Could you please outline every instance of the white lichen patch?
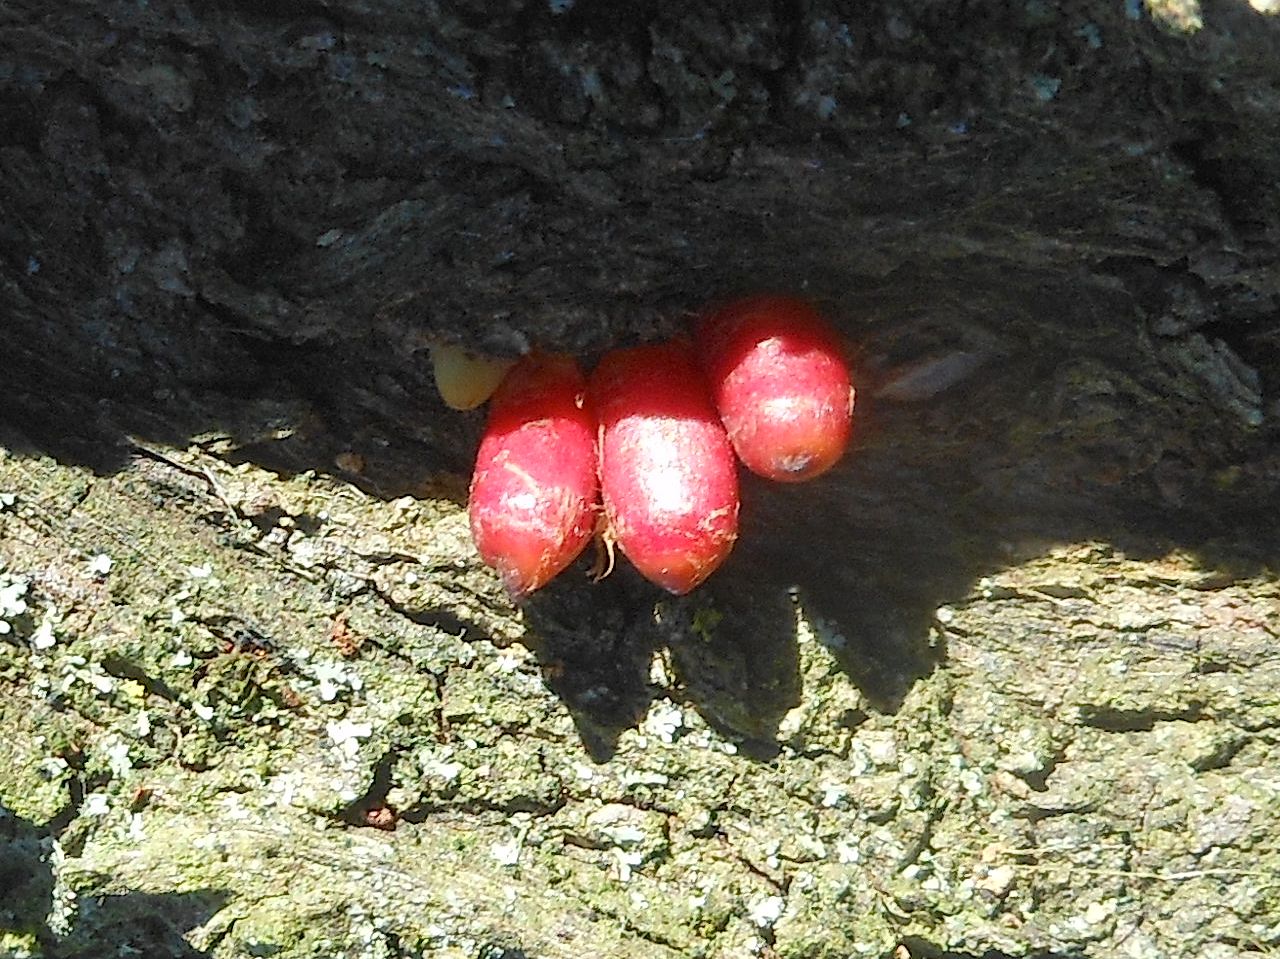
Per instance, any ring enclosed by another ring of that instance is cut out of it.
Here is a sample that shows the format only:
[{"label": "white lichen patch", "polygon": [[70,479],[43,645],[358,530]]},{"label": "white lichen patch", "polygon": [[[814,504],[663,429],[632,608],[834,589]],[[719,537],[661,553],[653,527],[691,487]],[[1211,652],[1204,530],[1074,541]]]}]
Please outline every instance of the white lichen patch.
[{"label": "white lichen patch", "polygon": [[40,623],[30,636],[29,641],[32,649],[41,652],[51,649],[57,644],[57,637],[54,629],[54,625],[58,617],[56,607],[50,606],[43,615]]},{"label": "white lichen patch", "polygon": [[56,838],[51,840],[49,854],[47,860],[54,884],[52,890],[49,910],[45,920],[47,926],[55,935],[64,936],[70,932],[77,914],[77,894],[66,881],[65,870],[67,859],[64,848]]},{"label": "white lichen patch", "polygon": [[26,614],[28,610],[28,605],[25,599],[30,583],[25,579],[0,574],[0,635],[9,634],[12,630],[12,621]]},{"label": "white lichen patch", "polygon": [[111,811],[111,800],[107,793],[97,791],[85,795],[80,811],[82,815],[97,817],[106,817]]},{"label": "white lichen patch", "polygon": [[685,716],[681,708],[667,700],[661,699],[653,701],[642,725],[643,730],[663,743],[670,744],[675,741],[677,735],[685,726]]},{"label": "white lichen patch", "polygon": [[655,650],[650,662],[649,677],[651,683],[658,689],[670,689],[674,683],[673,673],[670,662],[670,652],[664,649]]},{"label": "white lichen patch", "polygon": [[613,868],[614,876],[619,883],[628,883],[636,869],[643,864],[645,858],[643,853],[616,848],[612,850],[613,856]]},{"label": "white lichen patch", "polygon": [[322,702],[332,702],[340,698],[360,692],[365,684],[355,668],[334,659],[299,664],[300,671],[309,676],[316,684],[316,694]]},{"label": "white lichen patch", "polygon": [[121,779],[127,776],[134,767],[129,755],[129,745],[117,735],[109,735],[97,746],[105,756],[107,767],[113,778]]},{"label": "white lichen patch", "polygon": [[490,855],[500,866],[513,867],[519,863],[522,846],[522,837],[517,837],[507,841],[490,844]]},{"label": "white lichen patch", "polygon": [[445,785],[450,785],[458,781],[465,767],[462,763],[455,761],[450,761],[433,756],[429,756],[420,759],[422,774],[426,777],[438,780]]},{"label": "white lichen patch", "polygon": [[848,788],[845,783],[828,781],[820,784],[821,792],[821,805],[827,808],[835,808],[843,806],[848,795]]},{"label": "white lichen patch", "polygon": [[371,724],[366,722],[355,722],[346,718],[326,723],[326,731],[332,743],[344,759],[350,760],[355,758],[359,753],[361,740],[369,738],[372,734],[373,728]]},{"label": "white lichen patch", "polygon": [[69,764],[66,759],[60,756],[46,756],[39,762],[39,768],[41,775],[50,780],[56,779],[62,776],[69,768]]},{"label": "white lichen patch", "polygon": [[851,864],[860,862],[862,858],[861,850],[856,842],[847,840],[839,840],[834,847],[836,861],[842,864]]},{"label": "white lichen patch", "polygon": [[748,908],[748,917],[753,924],[759,928],[765,929],[772,928],[782,916],[786,907],[786,899],[781,896],[763,896],[752,901]]},{"label": "white lichen patch", "polygon": [[91,662],[84,657],[76,654],[70,654],[63,658],[60,664],[60,676],[57,688],[60,693],[65,694],[70,693],[77,684],[90,688],[98,697],[105,697],[112,693],[116,684],[115,679],[106,673],[99,662]]}]

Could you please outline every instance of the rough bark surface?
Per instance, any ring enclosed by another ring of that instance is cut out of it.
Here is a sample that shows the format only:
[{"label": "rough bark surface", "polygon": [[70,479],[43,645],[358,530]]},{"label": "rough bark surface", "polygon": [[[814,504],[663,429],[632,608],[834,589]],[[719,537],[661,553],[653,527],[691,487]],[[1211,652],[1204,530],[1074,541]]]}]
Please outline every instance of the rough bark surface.
[{"label": "rough bark surface", "polygon": [[[1263,956],[1280,950],[1280,23],[1247,3],[607,2],[0,3],[0,956],[502,957]],[[425,349],[442,340],[509,356],[535,345],[581,355],[678,332],[707,300],[766,289],[810,295],[847,336],[860,391],[855,449],[833,474],[795,489],[745,482],[742,537],[728,565],[691,597],[666,599],[625,568],[593,586],[583,562],[517,611],[473,553],[465,526],[466,475],[484,414],[447,411],[431,387]]]}]

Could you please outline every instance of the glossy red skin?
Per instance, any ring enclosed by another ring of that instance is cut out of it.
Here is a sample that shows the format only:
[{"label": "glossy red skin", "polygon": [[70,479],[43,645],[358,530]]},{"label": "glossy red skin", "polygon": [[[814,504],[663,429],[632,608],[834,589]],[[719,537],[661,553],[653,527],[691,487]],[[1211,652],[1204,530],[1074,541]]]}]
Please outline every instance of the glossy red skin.
[{"label": "glossy red skin", "polygon": [[479,449],[470,488],[469,509],[472,537],[484,562],[498,571],[509,594],[518,600],[546,584],[578,556],[595,530],[598,496],[594,417],[585,404],[586,382],[573,358],[530,354],[512,368],[492,398],[487,426]]},{"label": "glossy red skin", "polygon": [[739,500],[736,467],[732,450],[687,342],[675,342],[616,351],[605,356],[591,377],[589,393],[600,425],[599,472],[608,535],[645,577],[675,594],[685,594],[705,580],[726,559],[737,537]]},{"label": "glossy red skin", "polygon": [[807,481],[829,470],[842,457],[849,440],[855,395],[838,337],[816,310],[803,300],[779,296],[760,296],[734,302],[705,317],[697,326],[695,337],[701,362],[717,408],[736,453],[750,470],[769,479],[785,482]]}]

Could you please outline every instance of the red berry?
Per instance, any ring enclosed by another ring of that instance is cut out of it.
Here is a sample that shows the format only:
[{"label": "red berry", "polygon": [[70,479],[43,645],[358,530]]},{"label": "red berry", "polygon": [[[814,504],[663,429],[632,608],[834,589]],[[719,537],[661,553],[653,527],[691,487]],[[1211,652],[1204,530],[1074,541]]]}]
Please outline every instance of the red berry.
[{"label": "red berry", "polygon": [[511,596],[518,600],[546,584],[577,557],[595,530],[597,485],[594,418],[585,405],[585,380],[574,359],[565,356],[529,355],[512,368],[492,398],[488,424],[479,449],[470,489],[469,508],[472,537],[484,562],[497,570]]},{"label": "red berry", "polygon": [[710,314],[697,325],[696,338],[700,360],[707,376],[715,403],[736,453],[753,473],[786,483],[810,479],[828,470],[840,459],[848,443],[855,395],[837,335],[813,307],[800,299],[778,296],[760,296],[734,302]]},{"label": "red berry", "polygon": [[616,351],[605,356],[590,379],[590,396],[600,424],[599,467],[607,534],[645,577],[676,594],[687,593],[708,577],[726,558],[736,538],[739,502],[734,455],[687,343],[675,342]]}]

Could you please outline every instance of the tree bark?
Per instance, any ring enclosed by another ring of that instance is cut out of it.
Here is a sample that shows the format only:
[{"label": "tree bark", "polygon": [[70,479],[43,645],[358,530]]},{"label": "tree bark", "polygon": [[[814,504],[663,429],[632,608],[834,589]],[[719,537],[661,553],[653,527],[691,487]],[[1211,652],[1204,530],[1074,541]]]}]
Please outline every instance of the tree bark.
[{"label": "tree bark", "polygon": [[[310,4],[32,3],[0,2],[0,449],[0,954],[241,956],[1258,955],[1280,948],[1280,584],[1280,21],[1243,2],[1042,4],[465,2],[421,5],[349,0]],[[467,539],[465,483],[484,413],[447,410],[431,384],[428,347],[446,342],[497,355],[563,349],[589,365],[606,349],[680,334],[705,304],[763,289],[811,297],[846,337],[858,393],[854,449],[831,475],[790,488],[744,478],[742,535],[727,565],[690,597],[665,598],[625,566],[593,585],[582,562],[517,610]]]}]

